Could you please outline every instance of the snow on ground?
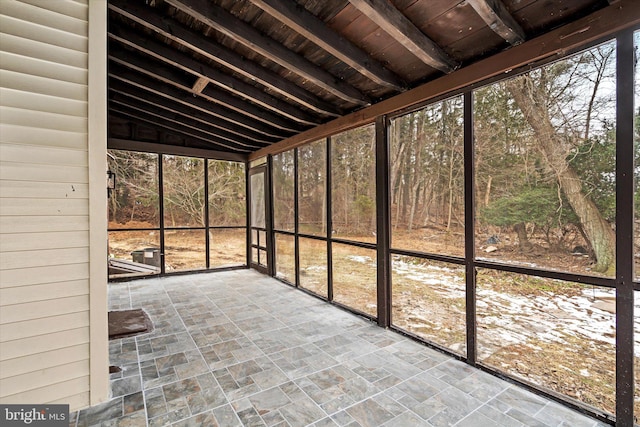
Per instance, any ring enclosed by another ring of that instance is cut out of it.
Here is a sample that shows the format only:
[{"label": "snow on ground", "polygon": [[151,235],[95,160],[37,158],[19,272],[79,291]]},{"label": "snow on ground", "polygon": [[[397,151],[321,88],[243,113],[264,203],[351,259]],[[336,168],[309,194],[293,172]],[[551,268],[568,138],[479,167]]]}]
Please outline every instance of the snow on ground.
[{"label": "snow on ground", "polygon": [[[486,357],[501,347],[512,344],[524,344],[535,348],[529,341],[533,339],[545,342],[555,342],[568,345],[571,337],[587,340],[592,340],[608,346],[615,346],[615,314],[600,308],[603,301],[615,301],[615,289],[584,286],[582,294],[577,296],[569,296],[547,292],[543,295],[531,296],[513,295],[481,287],[477,288],[477,306],[480,352],[481,357]],[[392,269],[395,274],[417,282],[423,283],[445,298],[465,298],[465,281],[460,269],[424,264],[407,263],[404,259],[397,257],[392,261]],[[635,292],[635,355],[640,358],[640,292]],[[354,262],[376,266],[370,257],[353,255],[346,258]],[[324,267],[308,267],[307,270],[320,270]]]},{"label": "snow on ground", "polygon": [[[546,342],[555,342],[567,344],[570,337],[597,341],[606,345],[615,346],[615,315],[598,307],[598,302],[615,300],[615,290],[585,286],[580,296],[567,296],[548,292],[544,295],[532,296],[513,295],[481,287],[477,289],[477,307],[480,347],[485,356],[503,346],[513,344],[526,344],[530,346],[529,340],[534,339]],[[465,282],[458,269],[425,264],[412,264],[399,259],[393,261],[392,266],[394,273],[429,286],[436,292],[448,298],[465,298]],[[635,309],[637,314],[635,318],[635,349],[636,357],[640,357],[640,292],[636,292]]]}]

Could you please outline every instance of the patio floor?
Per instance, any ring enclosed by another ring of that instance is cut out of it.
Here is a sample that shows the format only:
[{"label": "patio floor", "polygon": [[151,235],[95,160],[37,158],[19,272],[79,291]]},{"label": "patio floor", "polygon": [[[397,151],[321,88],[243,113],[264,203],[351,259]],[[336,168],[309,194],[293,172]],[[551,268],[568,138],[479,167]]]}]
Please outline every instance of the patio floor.
[{"label": "patio floor", "polygon": [[154,329],[151,333],[110,341],[110,363],[123,371],[111,375],[112,400],[72,414],[71,425],[146,426],[174,425],[179,426],[426,426],[605,426],[599,422],[458,361],[252,270],[149,279],[109,285],[110,310],[144,308],[153,320]]}]

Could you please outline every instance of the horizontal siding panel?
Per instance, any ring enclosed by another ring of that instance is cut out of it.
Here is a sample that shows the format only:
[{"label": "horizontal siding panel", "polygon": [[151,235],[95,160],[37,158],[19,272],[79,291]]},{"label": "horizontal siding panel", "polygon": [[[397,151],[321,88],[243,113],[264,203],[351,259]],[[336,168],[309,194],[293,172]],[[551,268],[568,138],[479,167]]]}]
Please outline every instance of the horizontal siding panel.
[{"label": "horizontal siding panel", "polygon": [[66,363],[88,359],[89,349],[89,344],[81,344],[46,352],[29,355],[0,362],[0,378],[4,378],[31,372],[56,366]]},{"label": "horizontal siding panel", "polygon": [[23,162],[27,161],[32,164],[37,164],[63,166],[87,167],[88,163],[88,151],[63,148],[3,143],[0,147],[0,161],[11,162]]},{"label": "horizontal siding panel", "polygon": [[89,291],[89,285],[88,280],[77,280],[73,281],[50,283],[28,286],[0,288],[0,306],[26,303],[45,300],[75,296],[88,295]]},{"label": "horizontal siding panel", "polygon": [[87,84],[88,78],[88,74],[86,69],[78,68],[52,62],[43,61],[38,59],[6,52],[0,51],[0,63],[2,63],[3,68],[10,71],[43,77],[64,82],[68,82],[80,84]]},{"label": "horizontal siding panel", "polygon": [[0,239],[0,252],[14,252],[55,248],[69,248],[88,247],[89,243],[89,236],[87,231],[73,231],[69,232],[33,233],[8,233],[2,234],[2,239]]},{"label": "horizontal siding panel", "polygon": [[53,113],[14,108],[10,107],[0,106],[0,120],[4,123],[22,126],[33,126],[48,129],[69,131],[82,133],[87,131],[87,118]]},{"label": "horizontal siding panel", "polygon": [[74,132],[37,128],[29,126],[19,126],[0,123],[0,141],[4,143],[23,144],[53,147],[79,149],[77,150],[87,149],[87,132]]},{"label": "horizontal siding panel", "polygon": [[20,198],[59,198],[88,199],[89,195],[88,184],[72,183],[60,183],[38,182],[4,180],[0,180],[0,193],[3,197]]},{"label": "horizontal siding panel", "polygon": [[88,20],[88,0],[59,0],[51,4],[51,0],[22,0],[23,2],[34,6],[48,9],[57,13],[81,20]]},{"label": "horizontal siding panel", "polygon": [[88,167],[78,167],[55,165],[41,165],[25,163],[9,162],[0,162],[0,179],[5,179],[42,182],[75,183],[88,183]]},{"label": "horizontal siding panel", "polygon": [[83,409],[90,406],[90,396],[88,392],[83,392],[59,399],[47,402],[47,404],[68,404],[70,408],[70,413],[78,411],[79,409]]},{"label": "horizontal siding panel", "polygon": [[69,314],[20,322],[0,325],[0,334],[3,338],[3,341],[8,341],[37,336],[89,326],[89,312],[78,312]]},{"label": "horizontal siding panel", "polygon": [[89,375],[89,360],[74,362],[46,369],[8,378],[2,379],[2,393],[8,396],[25,392],[45,385],[54,384],[71,380]]},{"label": "horizontal siding panel", "polygon": [[29,216],[31,215],[66,216],[71,215],[75,216],[82,215],[88,215],[89,208],[87,200],[79,199],[37,199],[15,198],[3,198],[0,204],[0,215],[4,216],[19,215]]},{"label": "horizontal siding panel", "polygon": [[34,402],[51,403],[52,396],[65,396],[71,393],[77,394],[81,392],[89,392],[89,376],[86,376],[31,390],[18,394],[7,396],[2,395],[2,384],[3,380],[0,380],[0,398],[4,404],[23,404],[26,402]]},{"label": "horizontal siding panel", "polygon": [[0,259],[0,270],[26,268],[52,265],[73,264],[89,262],[89,252],[88,248],[67,248],[65,249],[54,249],[30,251],[24,251],[12,253],[11,252],[3,253]]},{"label": "horizontal siding panel", "polygon": [[89,220],[87,216],[67,217],[28,216],[30,217],[12,216],[4,216],[0,218],[0,234],[14,233],[45,232],[73,231],[89,230]]},{"label": "horizontal siding panel", "polygon": [[[0,15],[0,27],[3,33],[23,38],[50,44],[68,49],[86,53],[88,50],[88,41],[87,37],[61,30],[43,26],[31,21],[27,21],[5,15]],[[5,47],[4,39],[1,46]]]},{"label": "horizontal siding panel", "polygon": [[20,37],[6,33],[6,28],[0,27],[4,31],[0,35],[0,47],[3,51],[26,56],[44,61],[51,62],[77,68],[87,68],[88,56],[86,51],[82,52],[27,38]]},{"label": "horizontal siding panel", "polygon": [[58,332],[42,336],[32,337],[5,342],[0,342],[0,360],[7,360],[39,353],[47,352],[76,345],[85,344],[89,344],[89,328],[85,327],[76,329]]},{"label": "horizontal siding panel", "polygon": [[65,82],[37,76],[14,72],[4,69],[0,71],[0,87],[11,89],[23,92],[27,92],[80,101],[86,101],[88,96],[87,90],[87,86],[84,84]]},{"label": "horizontal siding panel", "polygon": [[88,15],[88,11],[80,18],[66,15],[65,9],[60,9],[59,12],[48,3],[56,4],[60,0],[42,2],[38,5],[34,5],[23,2],[18,2],[14,0],[2,0],[2,14],[23,20],[36,23],[46,27],[54,28],[86,36],[88,35],[88,25],[87,21]]},{"label": "horizontal siding panel", "polygon": [[40,284],[69,281],[89,279],[89,263],[82,263],[76,264],[60,265],[30,268],[26,268],[2,271],[2,280],[0,280],[0,289],[22,286],[28,286]]},{"label": "horizontal siding panel", "polygon": [[6,107],[58,114],[66,115],[74,117],[86,117],[88,110],[87,101],[69,99],[62,97],[57,97],[30,92],[26,92],[5,88],[0,88],[0,99],[2,99],[2,104]]},{"label": "horizontal siding panel", "polygon": [[12,305],[3,305],[0,314],[0,324],[4,324],[20,322],[29,320],[45,318],[73,313],[83,312],[89,309],[89,295],[81,295],[77,296],[64,298],[58,298],[46,301],[38,301]]}]

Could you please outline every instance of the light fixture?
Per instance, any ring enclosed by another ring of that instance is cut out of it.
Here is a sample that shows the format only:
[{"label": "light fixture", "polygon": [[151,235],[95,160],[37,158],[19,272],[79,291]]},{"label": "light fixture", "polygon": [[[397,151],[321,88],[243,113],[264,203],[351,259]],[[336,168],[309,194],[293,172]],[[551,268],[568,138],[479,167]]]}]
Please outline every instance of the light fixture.
[{"label": "light fixture", "polygon": [[113,171],[109,170],[107,170],[107,182],[108,198],[110,198],[112,192],[115,188],[116,180],[116,175]]}]

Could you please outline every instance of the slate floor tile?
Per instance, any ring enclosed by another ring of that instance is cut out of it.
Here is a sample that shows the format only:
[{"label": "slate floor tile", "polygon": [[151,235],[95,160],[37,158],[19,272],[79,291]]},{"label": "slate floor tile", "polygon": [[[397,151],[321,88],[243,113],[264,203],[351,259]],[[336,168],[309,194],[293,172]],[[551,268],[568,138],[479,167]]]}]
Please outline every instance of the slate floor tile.
[{"label": "slate floor tile", "polygon": [[593,427],[599,424],[595,420],[497,378],[404,337],[251,270],[239,270],[230,272],[159,278],[109,285],[109,306],[115,308],[144,308],[152,319],[155,328],[150,333],[109,342],[110,363],[123,369],[110,380],[113,400],[71,414],[70,426],[216,426],[232,427],[255,426],[282,427],[311,426],[319,427],[490,426],[502,427],[551,426]]}]

